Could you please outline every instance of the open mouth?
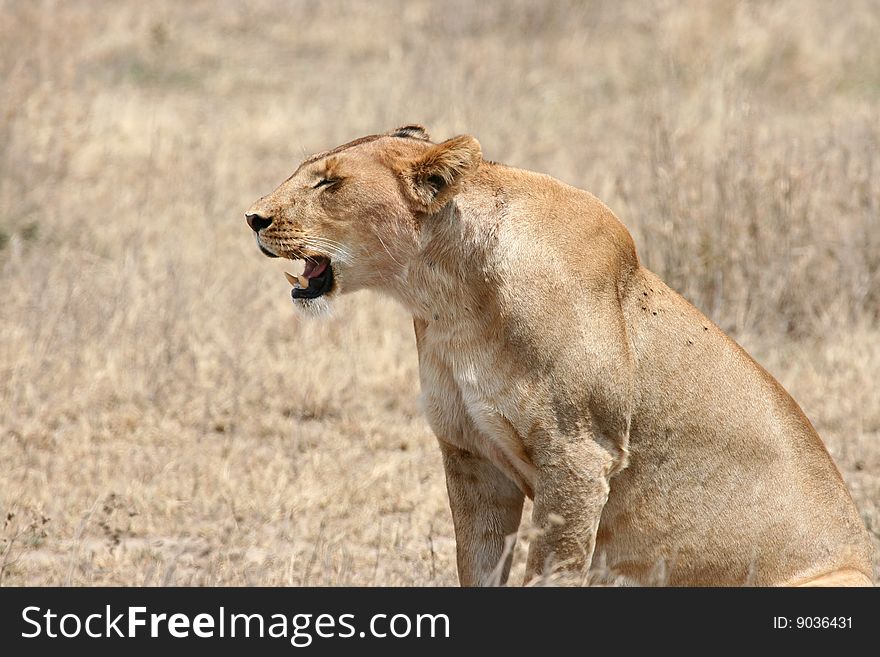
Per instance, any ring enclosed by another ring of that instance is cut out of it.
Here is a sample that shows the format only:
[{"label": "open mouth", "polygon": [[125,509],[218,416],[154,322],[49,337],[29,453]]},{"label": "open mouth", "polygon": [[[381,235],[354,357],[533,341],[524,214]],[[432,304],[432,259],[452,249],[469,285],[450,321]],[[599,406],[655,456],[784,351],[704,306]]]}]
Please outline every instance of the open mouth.
[{"label": "open mouth", "polygon": [[334,281],[332,265],[329,258],[322,256],[313,256],[305,258],[305,268],[302,275],[298,276],[285,272],[287,279],[293,287],[291,293],[292,299],[313,299],[325,295],[332,289]]}]

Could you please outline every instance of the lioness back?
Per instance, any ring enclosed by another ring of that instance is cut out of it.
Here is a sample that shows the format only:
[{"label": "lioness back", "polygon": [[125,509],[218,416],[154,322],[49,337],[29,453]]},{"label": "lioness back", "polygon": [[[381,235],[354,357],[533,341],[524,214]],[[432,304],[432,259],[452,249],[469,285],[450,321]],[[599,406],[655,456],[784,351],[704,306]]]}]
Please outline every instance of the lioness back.
[{"label": "lioness back", "polygon": [[[636,358],[638,383],[630,446],[630,467],[621,473],[603,513],[600,537],[612,532],[619,538],[608,546],[608,559],[624,570],[634,551],[641,551],[642,564],[663,559],[669,583],[710,582],[721,584],[750,584],[795,583],[825,572],[853,567],[870,579],[872,550],[859,514],[837,469],[809,420],[783,387],[730,338],[655,275],[643,269],[634,278],[623,303]],[[644,539],[652,530],[669,537],[667,542],[648,544]],[[693,509],[705,509],[704,513],[687,513]]]}]

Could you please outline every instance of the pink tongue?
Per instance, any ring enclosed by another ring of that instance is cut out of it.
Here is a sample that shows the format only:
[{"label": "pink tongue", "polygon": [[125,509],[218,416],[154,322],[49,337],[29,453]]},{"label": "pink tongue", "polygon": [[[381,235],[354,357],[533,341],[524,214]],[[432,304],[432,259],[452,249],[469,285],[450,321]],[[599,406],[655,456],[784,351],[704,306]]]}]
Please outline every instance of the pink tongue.
[{"label": "pink tongue", "polygon": [[323,259],[317,262],[306,260],[303,275],[307,278],[312,278],[320,276],[326,269],[328,262]]}]

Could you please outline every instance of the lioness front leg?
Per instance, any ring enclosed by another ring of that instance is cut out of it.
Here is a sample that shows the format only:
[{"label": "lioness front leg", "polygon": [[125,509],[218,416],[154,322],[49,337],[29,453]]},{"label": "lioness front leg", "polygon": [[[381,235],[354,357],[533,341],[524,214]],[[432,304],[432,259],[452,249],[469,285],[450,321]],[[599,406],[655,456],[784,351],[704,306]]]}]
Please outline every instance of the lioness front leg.
[{"label": "lioness front leg", "polygon": [[610,490],[609,481],[614,459],[607,451],[591,439],[585,437],[576,439],[563,438],[541,450],[535,463],[537,472],[532,518],[533,524],[538,531],[530,546],[527,564],[525,583],[555,567],[585,577],[592,561],[599,521]]},{"label": "lioness front leg", "polygon": [[[480,586],[506,583],[510,569],[513,541],[520,523],[524,496],[518,487],[488,460],[472,453],[440,441],[446,475],[448,494],[455,528],[459,580],[462,586]],[[513,535],[509,551],[505,554],[506,537]]]}]

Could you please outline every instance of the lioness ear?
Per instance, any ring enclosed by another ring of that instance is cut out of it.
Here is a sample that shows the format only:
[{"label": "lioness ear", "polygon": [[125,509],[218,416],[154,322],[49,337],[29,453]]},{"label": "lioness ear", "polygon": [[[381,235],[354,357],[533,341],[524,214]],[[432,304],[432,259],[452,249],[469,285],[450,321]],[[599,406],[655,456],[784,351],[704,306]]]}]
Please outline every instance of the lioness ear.
[{"label": "lioness ear", "polygon": [[427,141],[431,141],[427,131],[423,126],[416,124],[410,124],[408,125],[404,125],[386,133],[389,136],[407,138],[413,138]]},{"label": "lioness ear", "polygon": [[479,143],[474,137],[467,135],[460,135],[429,148],[414,160],[406,164],[403,173],[404,179],[414,199],[430,213],[437,211],[450,200],[458,190],[461,184],[478,166],[481,160],[481,148]]}]

